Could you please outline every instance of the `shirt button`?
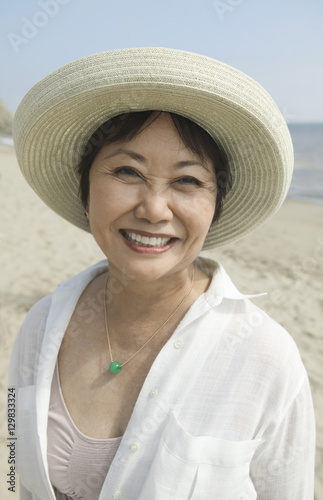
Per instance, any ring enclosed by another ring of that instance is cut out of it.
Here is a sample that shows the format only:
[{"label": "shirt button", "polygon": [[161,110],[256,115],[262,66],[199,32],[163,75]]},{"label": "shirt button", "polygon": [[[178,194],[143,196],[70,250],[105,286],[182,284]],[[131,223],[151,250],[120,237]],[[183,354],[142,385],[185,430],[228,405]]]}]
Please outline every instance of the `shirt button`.
[{"label": "shirt button", "polygon": [[133,452],[137,452],[139,448],[139,444],[137,442],[133,442],[132,444],[131,442],[130,449]]},{"label": "shirt button", "polygon": [[183,346],[183,341],[180,339],[176,339],[174,343],[174,348],[177,349],[181,349]]},{"label": "shirt button", "polygon": [[120,499],[122,495],[120,491],[116,491],[113,495],[113,498],[116,499]]},{"label": "shirt button", "polygon": [[150,398],[155,398],[157,396],[158,392],[158,391],[157,389],[153,389],[150,393],[150,395],[149,393]]}]

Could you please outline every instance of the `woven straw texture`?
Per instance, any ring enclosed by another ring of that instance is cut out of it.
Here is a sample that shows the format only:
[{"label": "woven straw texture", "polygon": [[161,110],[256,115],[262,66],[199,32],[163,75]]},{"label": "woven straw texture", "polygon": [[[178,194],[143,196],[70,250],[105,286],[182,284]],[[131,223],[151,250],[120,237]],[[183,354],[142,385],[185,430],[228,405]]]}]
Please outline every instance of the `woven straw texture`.
[{"label": "woven straw texture", "polygon": [[286,195],[290,184],[293,167],[293,150],[288,128],[280,112],[270,96],[258,83],[236,69],[208,57],[183,51],[163,48],[136,48],[104,52],[85,57],[61,67],[36,84],[26,95],[16,111],[14,122],[14,142],[19,165],[27,181],[42,200],[57,213],[81,229],[90,230],[79,196],[79,184],[76,168],[87,141],[96,128],[108,119],[121,113],[144,110],[157,110],[173,112],[189,118],[205,129],[227,153],[233,177],[233,186],[226,199],[221,217],[210,229],[203,249],[218,247],[238,239],[266,221],[278,210]]}]

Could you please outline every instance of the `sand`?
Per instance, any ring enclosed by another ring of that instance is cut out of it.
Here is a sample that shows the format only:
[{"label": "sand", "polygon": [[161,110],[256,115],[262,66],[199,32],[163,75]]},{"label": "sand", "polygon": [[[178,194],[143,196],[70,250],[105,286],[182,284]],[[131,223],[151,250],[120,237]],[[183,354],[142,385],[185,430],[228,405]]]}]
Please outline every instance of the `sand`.
[{"label": "sand", "polygon": [[[240,241],[222,249],[206,252],[207,256],[220,260],[237,286],[241,291],[250,293],[267,292],[267,296],[255,300],[258,305],[263,308],[290,332],[297,344],[310,378],[317,422],[316,500],[323,500],[323,335],[322,331],[323,317],[323,205],[316,205],[287,199],[278,213],[265,225]],[[18,168],[12,147],[0,145],[0,214],[1,226],[0,231],[1,245],[0,260],[1,270],[0,309],[1,319],[0,340],[1,344],[0,385],[0,498],[4,500],[18,498],[18,494],[8,492],[6,483],[8,470],[7,426],[5,414],[7,374],[10,352],[16,334],[28,310],[37,300],[53,291],[58,283],[70,277],[104,257],[91,237],[61,219],[41,202],[24,180]]]}]

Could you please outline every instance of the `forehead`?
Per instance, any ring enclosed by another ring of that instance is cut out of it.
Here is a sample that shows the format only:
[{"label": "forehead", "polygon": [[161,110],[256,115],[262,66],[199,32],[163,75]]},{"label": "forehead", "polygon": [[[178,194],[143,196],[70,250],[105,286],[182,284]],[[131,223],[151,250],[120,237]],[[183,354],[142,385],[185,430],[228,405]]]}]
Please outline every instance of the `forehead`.
[{"label": "forehead", "polygon": [[163,112],[156,117],[156,115],[151,117],[132,138],[109,144],[104,147],[105,150],[115,151],[119,149],[120,151],[129,150],[151,153],[155,153],[167,155],[171,154],[184,155],[197,158],[199,156],[188,148],[183,141],[170,115]]},{"label": "forehead", "polygon": [[147,120],[130,140],[125,142],[140,142],[154,141],[167,142],[171,141],[178,146],[180,145],[183,146],[183,142],[169,113],[161,112],[160,114],[155,113]]}]

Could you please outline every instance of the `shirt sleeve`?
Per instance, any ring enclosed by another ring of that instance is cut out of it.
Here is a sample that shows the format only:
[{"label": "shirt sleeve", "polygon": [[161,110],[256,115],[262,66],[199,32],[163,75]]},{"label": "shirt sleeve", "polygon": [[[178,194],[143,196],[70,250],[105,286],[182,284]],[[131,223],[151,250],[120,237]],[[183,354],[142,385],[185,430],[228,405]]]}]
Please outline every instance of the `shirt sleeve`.
[{"label": "shirt sleeve", "polygon": [[283,417],[277,424],[275,431],[268,437],[266,437],[255,453],[251,466],[251,476],[258,495],[258,500],[312,500],[314,496],[314,473],[315,451],[315,427],[313,403],[307,375],[300,390]]},{"label": "shirt sleeve", "polygon": [[27,490],[24,486],[20,480],[19,483],[19,500],[33,500],[33,494]]},{"label": "shirt sleeve", "polygon": [[[35,500],[39,498],[38,496],[27,489],[24,485],[20,477],[21,470],[27,466],[21,458],[21,446],[19,438],[20,429],[25,427],[25,418],[21,410],[20,391],[34,384],[37,372],[37,364],[41,342],[45,328],[46,321],[51,300],[49,296],[35,304],[26,317],[15,340],[11,354],[8,378],[8,387],[14,389],[16,394],[16,431],[17,435],[16,462],[16,469],[19,479],[19,500]],[[35,457],[31,453],[30,460],[28,460],[27,469],[31,464],[35,462]]]},{"label": "shirt sleeve", "polygon": [[31,385],[35,382],[36,370],[40,349],[41,342],[44,334],[46,322],[51,302],[51,296],[46,296],[38,302],[31,308],[22,325],[15,340],[11,353],[8,377],[8,386],[17,389],[24,386]]}]

